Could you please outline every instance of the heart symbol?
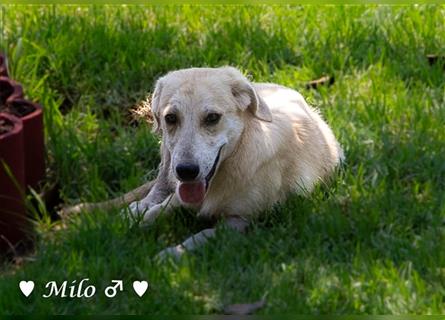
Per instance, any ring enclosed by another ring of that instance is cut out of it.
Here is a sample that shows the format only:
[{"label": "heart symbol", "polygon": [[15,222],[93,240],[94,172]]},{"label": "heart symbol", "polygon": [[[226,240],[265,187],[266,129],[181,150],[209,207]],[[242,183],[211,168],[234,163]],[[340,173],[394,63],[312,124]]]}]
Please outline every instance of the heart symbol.
[{"label": "heart symbol", "polygon": [[34,289],[35,284],[34,283],[33,281],[20,281],[19,286],[19,287],[23,294],[27,297],[31,294]]},{"label": "heart symbol", "polygon": [[137,295],[138,295],[141,297],[143,296],[146,291],[148,287],[148,282],[146,281],[134,281],[133,284],[133,288]]}]

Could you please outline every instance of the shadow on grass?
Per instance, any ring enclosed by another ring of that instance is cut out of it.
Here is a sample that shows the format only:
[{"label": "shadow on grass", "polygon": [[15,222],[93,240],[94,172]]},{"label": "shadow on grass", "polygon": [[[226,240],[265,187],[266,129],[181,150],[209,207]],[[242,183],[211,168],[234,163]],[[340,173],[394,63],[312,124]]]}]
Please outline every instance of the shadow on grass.
[{"label": "shadow on grass", "polygon": [[[275,71],[287,66],[292,66],[298,70],[304,67],[311,67],[315,77],[328,73],[340,80],[342,74],[355,70],[365,70],[380,61],[389,66],[408,84],[418,81],[437,86],[444,83],[443,73],[428,66],[426,54],[437,49],[437,43],[428,38],[421,38],[426,31],[422,28],[418,30],[420,39],[408,34],[411,29],[421,22],[416,11],[409,8],[384,8],[372,9],[366,6],[329,8],[316,12],[315,8],[293,7],[286,12],[283,8],[243,7],[236,10],[226,7],[212,9],[181,7],[171,9],[134,7],[122,9],[90,6],[75,14],[76,8],[41,8],[37,11],[41,22],[36,28],[19,31],[13,15],[6,14],[5,23],[11,31],[5,42],[13,67],[13,72],[19,80],[26,81],[29,76],[28,64],[32,65],[36,78],[46,77],[46,84],[61,95],[63,112],[90,99],[96,102],[94,112],[106,117],[115,112],[123,112],[145,97],[151,90],[156,79],[171,70],[188,67],[234,65],[254,74],[258,80],[267,81]],[[18,64],[14,54],[20,40],[23,59],[27,62]],[[421,7],[426,16],[439,15],[436,7]],[[397,37],[387,30],[396,30],[402,34]],[[25,25],[28,18],[22,17],[18,21]],[[180,14],[193,13],[188,20]],[[398,14],[402,18],[394,20],[390,17]],[[200,13],[207,15],[196,20]],[[347,18],[348,14],[356,18]]]}]

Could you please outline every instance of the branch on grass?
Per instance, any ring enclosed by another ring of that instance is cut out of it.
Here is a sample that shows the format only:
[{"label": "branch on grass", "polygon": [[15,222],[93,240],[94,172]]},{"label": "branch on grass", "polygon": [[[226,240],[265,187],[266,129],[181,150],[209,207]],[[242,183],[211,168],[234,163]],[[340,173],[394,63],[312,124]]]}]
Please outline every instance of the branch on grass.
[{"label": "branch on grass", "polygon": [[335,83],[335,79],[334,76],[324,76],[320,78],[315,80],[313,80],[311,81],[306,84],[306,89],[317,89],[322,86],[330,86],[334,84]]},{"label": "branch on grass", "polygon": [[102,210],[106,210],[123,206],[123,205],[127,205],[142,198],[146,196],[153,186],[156,180],[152,180],[137,188],[123,195],[118,197],[111,200],[95,203],[82,203],[72,206],[63,208],[57,213],[63,218],[75,214],[86,211],[96,210],[97,209]]}]

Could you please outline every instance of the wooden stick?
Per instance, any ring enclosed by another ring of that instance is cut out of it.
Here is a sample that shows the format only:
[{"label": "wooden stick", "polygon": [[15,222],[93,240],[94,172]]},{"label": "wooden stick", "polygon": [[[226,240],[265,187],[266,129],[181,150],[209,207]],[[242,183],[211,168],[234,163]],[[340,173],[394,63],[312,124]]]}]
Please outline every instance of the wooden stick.
[{"label": "wooden stick", "polygon": [[139,200],[146,196],[153,186],[156,180],[152,180],[137,188],[123,195],[113,199],[101,202],[95,203],[82,203],[72,206],[63,208],[57,213],[63,218],[73,214],[77,214],[84,211],[90,211],[96,209],[100,209],[105,210],[129,204],[134,201]]}]

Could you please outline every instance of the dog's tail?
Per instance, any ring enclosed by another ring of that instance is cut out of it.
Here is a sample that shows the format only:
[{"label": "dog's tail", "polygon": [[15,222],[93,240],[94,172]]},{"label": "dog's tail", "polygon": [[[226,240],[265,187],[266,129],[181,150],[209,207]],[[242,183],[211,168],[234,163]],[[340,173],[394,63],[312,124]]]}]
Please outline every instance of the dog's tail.
[{"label": "dog's tail", "polygon": [[81,212],[94,210],[95,209],[106,210],[119,207],[141,199],[145,197],[149,192],[153,186],[156,180],[152,180],[137,188],[123,195],[110,200],[105,201],[96,203],[82,203],[69,207],[65,207],[58,211],[59,217],[64,218],[73,214],[77,214]]}]

